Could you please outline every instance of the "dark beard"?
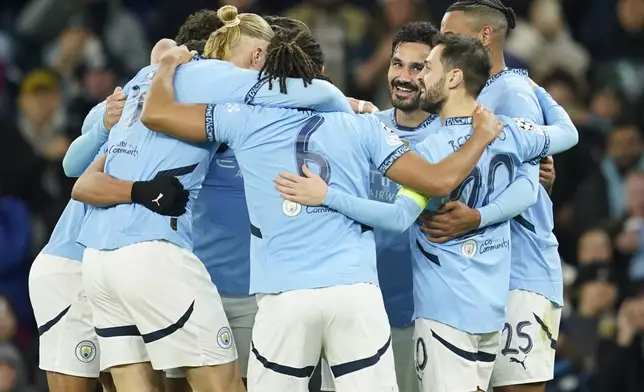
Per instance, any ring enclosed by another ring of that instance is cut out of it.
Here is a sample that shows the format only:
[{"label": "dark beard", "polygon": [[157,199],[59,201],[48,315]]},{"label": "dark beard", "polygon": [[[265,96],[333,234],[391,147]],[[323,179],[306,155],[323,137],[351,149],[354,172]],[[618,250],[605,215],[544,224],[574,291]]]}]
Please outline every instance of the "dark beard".
[{"label": "dark beard", "polygon": [[403,112],[409,112],[419,109],[420,101],[418,97],[411,100],[412,101],[398,100],[393,93],[391,97],[392,106],[397,109]]},{"label": "dark beard", "polygon": [[428,113],[437,114],[439,114],[443,107],[446,101],[446,98],[442,98],[432,102],[426,99],[421,99],[420,102],[420,109]]},{"label": "dark beard", "polygon": [[441,96],[441,86],[444,86],[445,82],[445,77],[443,76],[438,82],[431,86],[425,86],[424,99],[421,93],[420,100],[420,109],[426,112],[434,114],[439,114],[445,103],[448,97],[444,96]]}]

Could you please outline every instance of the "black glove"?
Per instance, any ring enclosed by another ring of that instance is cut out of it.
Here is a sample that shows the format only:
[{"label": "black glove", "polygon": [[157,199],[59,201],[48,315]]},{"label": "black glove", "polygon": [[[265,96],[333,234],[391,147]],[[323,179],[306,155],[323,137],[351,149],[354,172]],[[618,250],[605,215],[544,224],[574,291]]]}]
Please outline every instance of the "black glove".
[{"label": "black glove", "polygon": [[184,190],[183,186],[176,177],[158,177],[148,181],[138,181],[133,183],[131,194],[131,199],[133,203],[141,204],[150,210],[158,214],[176,217],[180,216],[186,211],[186,207],[189,197],[188,191]]}]

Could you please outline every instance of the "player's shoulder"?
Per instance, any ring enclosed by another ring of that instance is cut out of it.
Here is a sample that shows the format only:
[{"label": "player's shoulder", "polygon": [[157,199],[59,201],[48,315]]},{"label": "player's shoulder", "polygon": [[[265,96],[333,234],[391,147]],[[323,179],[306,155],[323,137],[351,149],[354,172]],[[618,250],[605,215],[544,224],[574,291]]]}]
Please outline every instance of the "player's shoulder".
[{"label": "player's shoulder", "polygon": [[131,80],[131,82],[136,83],[140,83],[147,82],[151,81],[151,80],[155,73],[158,67],[156,64],[151,64],[142,68]]},{"label": "player's shoulder", "polygon": [[392,108],[385,110],[374,113],[375,116],[381,121],[390,127],[395,127],[395,125],[392,120],[394,118],[395,114],[395,108]]}]

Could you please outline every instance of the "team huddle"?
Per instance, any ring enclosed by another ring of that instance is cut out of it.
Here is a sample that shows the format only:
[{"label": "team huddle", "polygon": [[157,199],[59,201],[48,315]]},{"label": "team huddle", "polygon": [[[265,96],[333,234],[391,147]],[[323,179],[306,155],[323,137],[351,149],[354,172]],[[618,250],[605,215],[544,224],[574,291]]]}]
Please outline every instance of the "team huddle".
[{"label": "team huddle", "polygon": [[562,272],[554,235],[550,183],[539,167],[551,165],[551,156],[575,146],[579,135],[565,111],[523,71],[505,68],[503,42],[515,23],[513,11],[497,0],[459,0],[447,10],[439,30],[426,21],[406,24],[394,36],[388,78],[393,108],[382,112],[366,102],[348,99],[324,77],[324,55],[305,24],[294,19],[238,13],[233,5],[191,14],[174,40],[161,39],[152,50],[149,65],[86,116],[81,136],[72,143],[63,162],[66,175],[78,178],[70,200],[46,246],[34,262],[29,279],[30,295],[40,335],[40,367],[47,372],[50,391],[93,391],[99,379],[105,391],[303,392],[320,362],[323,391],[397,391],[408,392],[545,391],[545,382],[553,378],[555,349],[563,300]]}]

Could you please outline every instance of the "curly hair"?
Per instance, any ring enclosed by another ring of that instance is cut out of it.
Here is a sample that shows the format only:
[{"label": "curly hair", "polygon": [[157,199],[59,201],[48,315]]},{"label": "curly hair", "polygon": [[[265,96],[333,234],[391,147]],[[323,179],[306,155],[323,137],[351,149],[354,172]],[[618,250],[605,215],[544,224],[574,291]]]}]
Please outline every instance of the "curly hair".
[{"label": "curly hair", "polygon": [[203,53],[205,44],[212,33],[223,26],[223,23],[217,15],[217,11],[207,9],[203,9],[189,16],[180,28],[175,40],[178,45],[186,45],[189,50],[196,50],[199,54]]}]

